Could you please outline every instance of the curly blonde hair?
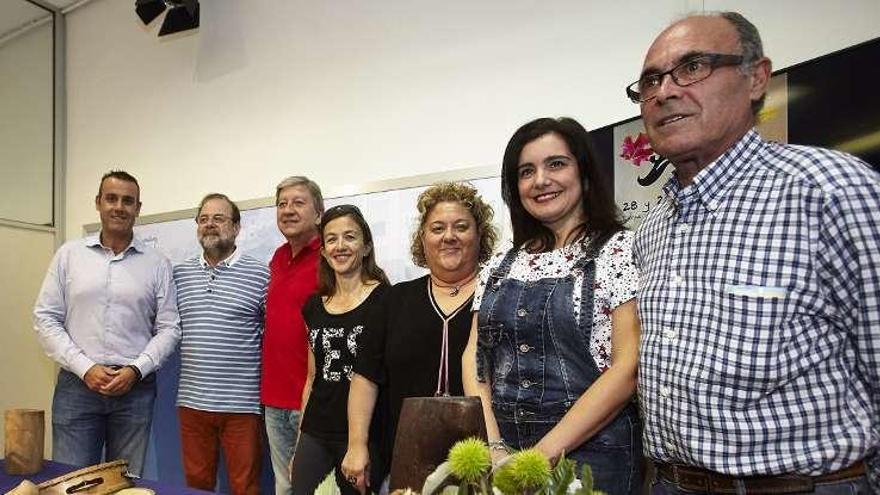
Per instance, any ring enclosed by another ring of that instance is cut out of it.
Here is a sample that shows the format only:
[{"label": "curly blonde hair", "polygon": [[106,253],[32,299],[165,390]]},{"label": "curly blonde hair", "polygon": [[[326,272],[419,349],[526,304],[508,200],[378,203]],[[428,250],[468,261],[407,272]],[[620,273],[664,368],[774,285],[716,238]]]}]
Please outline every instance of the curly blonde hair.
[{"label": "curly blonde hair", "polygon": [[482,263],[486,262],[494,251],[495,244],[498,239],[498,231],[492,223],[494,212],[492,207],[482,199],[475,187],[468,183],[441,182],[430,187],[420,194],[417,201],[417,208],[420,214],[417,229],[413,232],[411,242],[411,254],[414,264],[421,267],[428,267],[422,242],[425,224],[429,215],[438,204],[444,202],[453,202],[461,204],[469,211],[475,220],[480,241],[478,261]]}]

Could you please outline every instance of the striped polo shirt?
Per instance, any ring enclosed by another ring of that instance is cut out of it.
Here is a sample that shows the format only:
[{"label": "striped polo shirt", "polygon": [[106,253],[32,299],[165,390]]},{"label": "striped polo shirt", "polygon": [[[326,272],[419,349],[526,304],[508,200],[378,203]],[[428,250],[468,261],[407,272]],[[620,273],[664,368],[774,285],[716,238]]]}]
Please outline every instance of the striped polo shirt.
[{"label": "striped polo shirt", "polygon": [[177,405],[205,411],[231,413],[260,413],[260,374],[261,348],[266,292],[269,275],[268,267],[253,257],[241,254],[238,249],[229,257],[212,268],[201,256],[193,257],[174,267],[174,277],[177,287],[178,303],[181,320],[181,364]]}]

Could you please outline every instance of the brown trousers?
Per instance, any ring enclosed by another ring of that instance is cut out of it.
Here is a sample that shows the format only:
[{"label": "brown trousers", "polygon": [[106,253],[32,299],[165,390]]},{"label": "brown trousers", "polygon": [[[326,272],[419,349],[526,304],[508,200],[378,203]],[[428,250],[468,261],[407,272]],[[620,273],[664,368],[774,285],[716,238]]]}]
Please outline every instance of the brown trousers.
[{"label": "brown trousers", "polygon": [[216,483],[219,452],[218,447],[222,447],[229,479],[230,488],[233,495],[258,495],[261,463],[263,453],[261,444],[262,426],[261,416],[256,414],[208,412],[185,407],[178,407],[184,470],[187,486],[194,488],[213,492]]}]

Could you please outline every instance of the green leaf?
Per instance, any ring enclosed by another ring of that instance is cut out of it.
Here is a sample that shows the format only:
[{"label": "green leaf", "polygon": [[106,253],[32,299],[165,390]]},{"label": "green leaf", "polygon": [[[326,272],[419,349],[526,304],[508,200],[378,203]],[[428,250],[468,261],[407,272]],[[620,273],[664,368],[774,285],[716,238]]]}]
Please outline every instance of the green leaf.
[{"label": "green leaf", "polygon": [[592,494],[593,492],[594,482],[591,468],[586,462],[583,466],[581,480],[583,487],[585,494]]},{"label": "green leaf", "polygon": [[563,456],[559,460],[551,473],[551,477],[547,492],[550,495],[566,495],[569,486],[575,478],[575,462],[567,459]]}]

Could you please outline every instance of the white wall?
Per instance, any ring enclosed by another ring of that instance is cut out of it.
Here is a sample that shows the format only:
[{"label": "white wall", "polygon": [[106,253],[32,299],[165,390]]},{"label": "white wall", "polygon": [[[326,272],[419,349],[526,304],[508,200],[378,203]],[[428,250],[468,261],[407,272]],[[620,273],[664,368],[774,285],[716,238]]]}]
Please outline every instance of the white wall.
[{"label": "white wall", "polygon": [[703,0],[706,11],[736,10],[751,20],[758,28],[761,33],[766,53],[773,61],[774,70],[783,68],[845,48],[880,36],[880,1],[875,0]]},{"label": "white wall", "polygon": [[[637,76],[648,43],[670,20],[694,8],[741,10],[755,22],[764,36],[767,51],[779,69],[880,35],[880,3],[875,0],[824,1],[778,0],[771,2],[752,0],[562,1],[551,3],[518,0],[433,2],[404,0],[315,2],[302,0],[203,0],[201,30],[159,40],[156,26],[141,28],[130,1],[96,0],[68,16],[68,75],[67,231],[72,238],[97,217],[92,206],[99,176],[111,166],[125,167],[142,181],[145,214],[192,207],[203,193],[215,189],[241,199],[269,196],[280,177],[305,173],[329,187],[498,163],[510,133],[531,117],[570,114],[592,128],[633,116],[638,111],[624,98],[622,88]],[[1,289],[0,407],[49,407],[55,368],[39,349],[30,326],[31,307],[52,251],[52,234],[0,227],[0,270],[5,288]]]},{"label": "white wall", "polygon": [[53,163],[52,136],[53,132],[52,27],[51,21],[10,39],[0,45],[0,143],[0,196],[3,200],[0,204],[0,218],[36,224],[52,224]]},{"label": "white wall", "polygon": [[[36,231],[0,225],[0,259],[0,333],[0,411],[15,408],[41,409],[46,411],[46,455],[50,454],[51,433],[50,429],[51,395],[55,381],[56,368],[43,352],[38,343],[33,329],[31,316],[34,302],[54,249],[54,235],[49,232]],[[4,442],[4,432],[0,428],[0,445]]]},{"label": "white wall", "polygon": [[142,28],[129,1],[98,0],[68,15],[68,140],[67,233],[78,236],[82,224],[97,220],[91,203],[100,174],[112,166],[125,167],[142,181],[145,215],[191,207],[205,191],[218,190],[240,199],[270,196],[276,181],[289,174],[306,174],[328,187],[499,163],[505,142],[514,129],[532,117],[569,114],[591,128],[635,116],[637,110],[624,96],[623,87],[637,76],[644,52],[655,35],[671,20],[694,8],[743,10],[759,26],[778,69],[880,35],[880,3],[875,0],[823,1],[622,0],[610,2],[575,0],[552,2],[514,0],[433,2],[405,0],[315,2],[303,0],[212,0],[202,2],[200,30],[157,39],[157,24]]}]

